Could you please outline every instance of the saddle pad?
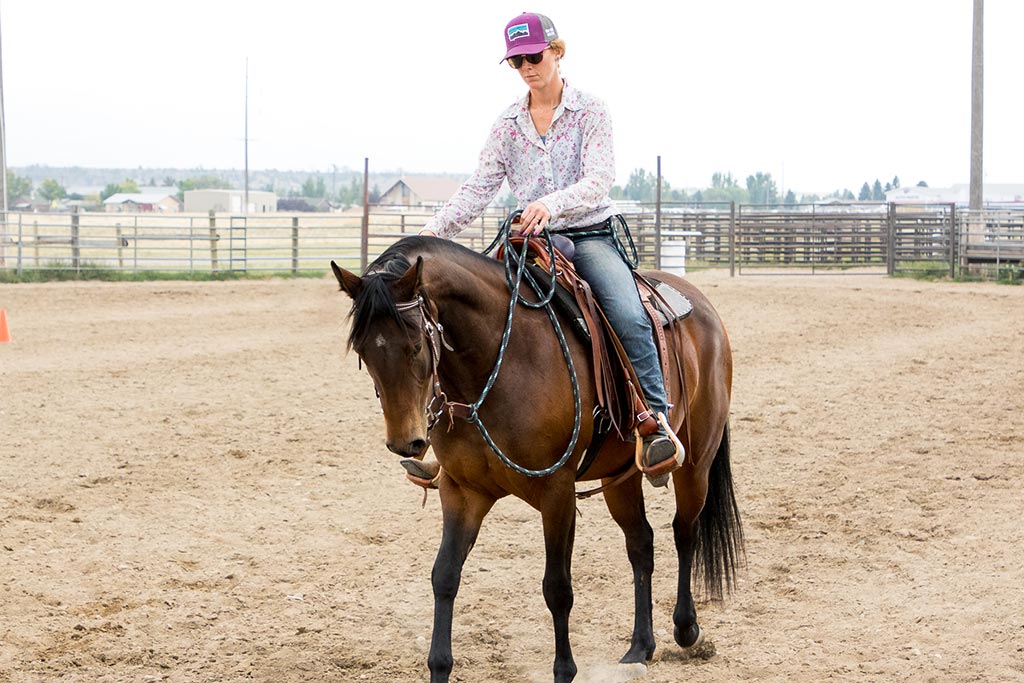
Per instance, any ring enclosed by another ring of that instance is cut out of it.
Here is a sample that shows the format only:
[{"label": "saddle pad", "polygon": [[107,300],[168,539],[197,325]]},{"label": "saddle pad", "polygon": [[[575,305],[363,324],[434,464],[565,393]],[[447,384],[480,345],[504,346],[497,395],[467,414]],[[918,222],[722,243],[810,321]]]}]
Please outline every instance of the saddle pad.
[{"label": "saddle pad", "polygon": [[[658,314],[662,327],[667,326],[670,322],[688,317],[694,308],[688,298],[680,292],[666,283],[654,278],[647,278],[649,282],[653,284],[656,292],[664,301],[664,305],[657,297],[651,295],[650,300]],[[663,308],[665,303],[669,308],[668,312]]]}]

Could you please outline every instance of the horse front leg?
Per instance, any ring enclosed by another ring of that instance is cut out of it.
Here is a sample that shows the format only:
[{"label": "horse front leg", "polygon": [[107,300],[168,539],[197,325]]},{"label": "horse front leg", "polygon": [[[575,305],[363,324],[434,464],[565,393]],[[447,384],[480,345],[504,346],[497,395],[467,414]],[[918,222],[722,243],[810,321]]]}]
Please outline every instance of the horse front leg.
[{"label": "horse front leg", "polygon": [[636,476],[604,492],[605,501],[610,513],[625,535],[627,555],[633,571],[634,591],[634,624],[630,647],[619,663],[646,663],[652,658],[656,647],[653,631],[652,604],[652,578],[654,563],[653,531],[646,517],[642,486],[642,477]]},{"label": "horse front leg", "polygon": [[569,639],[569,618],[574,599],[571,577],[571,563],[575,530],[575,499],[571,487],[565,495],[559,495],[552,505],[542,507],[542,515],[546,553],[546,562],[543,583],[543,594],[553,621],[555,640],[555,656],[553,669],[554,683],[569,683],[576,677],[577,669],[572,654]]},{"label": "horse front leg", "polygon": [[449,479],[443,479],[440,494],[443,513],[443,530],[442,537],[431,575],[434,598],[434,620],[431,644],[428,656],[428,666],[431,673],[430,683],[447,683],[453,666],[451,634],[454,602],[460,585],[463,565],[477,538],[483,518],[494,504],[495,500],[457,486]]}]

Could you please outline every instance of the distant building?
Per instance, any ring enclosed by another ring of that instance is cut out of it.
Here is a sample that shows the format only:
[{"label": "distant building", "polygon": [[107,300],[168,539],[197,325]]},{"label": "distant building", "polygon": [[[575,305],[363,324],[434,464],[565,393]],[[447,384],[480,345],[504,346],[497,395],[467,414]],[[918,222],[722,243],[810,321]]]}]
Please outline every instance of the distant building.
[{"label": "distant building", "polygon": [[448,201],[461,185],[460,181],[442,177],[430,176],[403,176],[381,194],[378,205],[390,205],[408,207],[417,207],[432,208],[441,206]]},{"label": "distant building", "polygon": [[[960,206],[969,206],[969,184],[964,183],[945,188],[938,188],[911,186],[895,188],[885,193],[887,202],[902,203],[954,203]],[[1024,203],[1024,184],[983,184],[983,204],[989,204]]]},{"label": "distant building", "polygon": [[139,193],[117,193],[103,201],[104,211],[111,212],[138,213],[143,212],[181,212],[181,203],[174,194],[162,193]]},{"label": "distant building", "polygon": [[258,191],[248,191],[248,206],[244,211],[245,197],[245,190],[225,189],[203,189],[184,191],[184,210],[189,213],[198,212],[205,213],[211,211],[237,214],[248,213],[262,213],[277,212],[277,197],[274,192]]}]

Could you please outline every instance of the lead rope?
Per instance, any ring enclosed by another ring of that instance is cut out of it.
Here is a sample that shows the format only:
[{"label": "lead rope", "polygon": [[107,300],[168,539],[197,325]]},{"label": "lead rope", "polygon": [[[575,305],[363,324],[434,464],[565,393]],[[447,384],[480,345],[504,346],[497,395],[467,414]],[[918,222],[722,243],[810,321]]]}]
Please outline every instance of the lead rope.
[{"label": "lead rope", "polygon": [[[582,408],[578,380],[571,354],[564,333],[551,305],[557,287],[554,248],[548,238],[547,243],[551,265],[550,289],[542,295],[540,286],[528,271],[527,262],[529,235],[525,236],[521,252],[516,252],[511,242],[511,224],[523,212],[519,209],[507,217],[494,241],[483,253],[489,253],[500,240],[504,239],[504,259],[507,283],[510,289],[510,301],[505,325],[495,364],[479,397],[475,402],[464,406],[468,413],[465,418],[469,422],[476,425],[488,446],[506,466],[523,475],[533,477],[547,476],[564,466],[575,449],[580,432]],[[565,451],[554,464],[546,468],[535,470],[525,468],[512,461],[494,441],[479,416],[479,410],[496,381],[502,365],[510,336],[517,302],[531,308],[544,308],[555,332],[569,372],[574,404],[574,422],[571,437]],[[524,277],[540,299],[535,303],[524,299],[519,290]],[[443,394],[437,376],[438,353],[434,360],[435,399],[440,398],[443,405],[453,406]],[[546,229],[542,232],[547,238],[548,234]]]}]

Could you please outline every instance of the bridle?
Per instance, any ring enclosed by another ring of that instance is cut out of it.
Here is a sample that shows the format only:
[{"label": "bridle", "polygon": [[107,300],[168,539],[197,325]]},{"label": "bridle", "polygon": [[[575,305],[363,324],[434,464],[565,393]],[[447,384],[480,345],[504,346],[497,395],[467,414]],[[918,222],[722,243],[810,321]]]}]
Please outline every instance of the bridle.
[{"label": "bridle", "polygon": [[[444,338],[443,327],[422,295],[418,295],[413,300],[395,303],[399,312],[418,310],[421,317],[421,330],[428,340],[432,375],[432,396],[425,408],[428,437],[443,415],[447,415],[452,423],[456,417],[475,425],[490,448],[505,465],[524,476],[539,477],[549,475],[564,466],[575,449],[580,434],[582,405],[578,380],[569,346],[553,309],[552,301],[557,285],[555,281],[553,248],[547,239],[547,247],[551,254],[552,267],[550,289],[544,292],[527,269],[528,235],[523,242],[519,253],[511,243],[511,223],[522,211],[516,211],[507,218],[494,244],[504,235],[505,241],[504,254],[506,277],[511,293],[506,322],[495,363],[480,396],[472,403],[460,403],[449,400],[441,385],[439,371],[442,347],[454,351]],[[558,339],[569,373],[574,402],[574,424],[570,440],[564,452],[554,464],[546,468],[534,470],[523,467],[511,460],[494,441],[479,416],[479,410],[495,383],[503,363],[511,332],[514,313],[518,303],[533,308],[544,308]],[[537,302],[529,302],[518,292],[524,277],[541,299]]]},{"label": "bridle", "polygon": [[432,389],[432,396],[425,408],[425,413],[427,420],[427,440],[429,444],[429,434],[444,413],[446,407],[451,415],[452,406],[462,404],[452,404],[441,387],[438,368],[440,363],[442,346],[450,351],[455,351],[445,339],[443,333],[443,327],[430,310],[425,299],[422,295],[417,295],[415,299],[409,301],[396,303],[395,308],[400,313],[415,309],[419,312],[421,320],[421,331],[427,339],[430,357]]}]

